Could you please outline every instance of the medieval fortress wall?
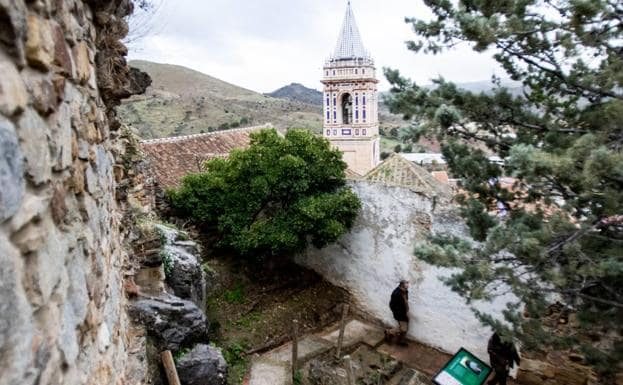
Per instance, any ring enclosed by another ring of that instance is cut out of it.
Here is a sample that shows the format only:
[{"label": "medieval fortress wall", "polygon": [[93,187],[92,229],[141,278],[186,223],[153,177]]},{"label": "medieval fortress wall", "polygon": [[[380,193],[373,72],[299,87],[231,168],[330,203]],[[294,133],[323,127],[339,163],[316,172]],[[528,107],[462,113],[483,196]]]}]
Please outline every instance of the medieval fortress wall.
[{"label": "medieval fortress wall", "polygon": [[[441,204],[434,206],[433,200],[405,188],[364,181],[357,181],[349,183],[362,202],[362,210],[352,230],[335,243],[321,250],[311,247],[302,255],[296,257],[298,262],[318,272],[331,282],[349,291],[362,310],[389,326],[396,326],[388,306],[390,294],[402,278],[411,281],[409,304],[410,325],[408,334],[410,338],[452,353],[464,347],[486,360],[486,343],[492,332],[481,325],[463,299],[442,283],[437,277],[451,275],[451,270],[432,266],[416,258],[413,253],[416,242],[424,239],[430,231],[463,234],[467,231],[460,219]],[[505,301],[479,304],[479,309],[495,314],[501,314]]]},{"label": "medieval fortress wall", "polygon": [[[0,0],[0,374],[0,384],[114,384],[131,383],[124,375],[128,346],[122,268],[126,256],[122,247],[121,215],[115,199],[115,175],[119,175],[117,133],[112,131],[104,100],[116,92],[115,78],[104,79],[105,69],[124,72],[123,48],[116,37],[124,35],[127,27],[121,18],[132,8],[129,1],[66,0],[49,1]],[[105,47],[118,50],[117,54],[106,53]]]}]

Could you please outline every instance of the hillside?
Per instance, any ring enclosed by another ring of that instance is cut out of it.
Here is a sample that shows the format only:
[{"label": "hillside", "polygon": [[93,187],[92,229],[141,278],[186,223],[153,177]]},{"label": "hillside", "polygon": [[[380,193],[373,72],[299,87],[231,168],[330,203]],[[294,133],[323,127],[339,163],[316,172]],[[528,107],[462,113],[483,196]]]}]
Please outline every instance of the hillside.
[{"label": "hillside", "polygon": [[317,90],[308,88],[298,83],[293,83],[283,87],[273,92],[265,94],[265,95],[276,98],[286,99],[299,102],[316,105],[322,105],[322,92]]},{"label": "hillside", "polygon": [[321,107],[289,100],[273,98],[237,86],[181,66],[155,63],[144,61],[132,61],[130,65],[148,73],[154,82],[144,95],[136,96],[125,101],[117,109],[121,121],[129,125],[142,138],[147,139],[191,134],[271,122],[280,130],[290,127],[307,128],[319,133],[322,126]]}]

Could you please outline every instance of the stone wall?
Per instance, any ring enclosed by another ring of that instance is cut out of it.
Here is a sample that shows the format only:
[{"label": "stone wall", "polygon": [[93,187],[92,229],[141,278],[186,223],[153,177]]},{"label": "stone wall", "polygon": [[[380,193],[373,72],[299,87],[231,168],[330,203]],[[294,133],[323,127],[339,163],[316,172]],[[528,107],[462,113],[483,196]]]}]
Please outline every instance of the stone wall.
[{"label": "stone wall", "polygon": [[[438,278],[452,273],[449,269],[437,268],[417,259],[413,254],[415,242],[423,240],[430,231],[451,232],[455,234],[465,233],[466,229],[458,217],[438,203],[434,209],[432,200],[409,189],[362,181],[351,182],[352,187],[362,201],[362,210],[353,229],[336,243],[321,250],[311,247],[302,255],[297,257],[298,262],[317,271],[332,283],[348,290],[363,311],[387,325],[396,325],[388,306],[391,292],[402,278],[411,281],[409,302],[411,322],[408,334],[411,338],[453,354],[461,347],[467,348],[487,361],[486,345],[491,331],[481,325],[463,299],[442,283]],[[480,304],[480,309],[500,315],[504,300],[491,304]]]},{"label": "stone wall", "polygon": [[121,150],[111,108],[119,98],[131,94],[137,85],[131,81],[124,57],[125,50],[119,39],[127,33],[127,26],[122,19],[133,8],[129,0],[98,1],[92,0],[0,0],[0,384],[127,384],[137,382],[125,376],[126,358],[129,344],[128,321],[124,311],[123,272],[126,256],[123,246],[124,234],[121,228],[121,209],[116,201],[114,172]]}]

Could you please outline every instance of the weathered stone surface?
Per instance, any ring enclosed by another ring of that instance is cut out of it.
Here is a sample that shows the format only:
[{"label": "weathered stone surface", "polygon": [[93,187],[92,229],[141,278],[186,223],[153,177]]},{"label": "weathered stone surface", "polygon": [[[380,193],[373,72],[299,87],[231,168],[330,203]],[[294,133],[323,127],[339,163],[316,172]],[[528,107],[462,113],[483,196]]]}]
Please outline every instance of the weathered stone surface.
[{"label": "weathered stone surface", "polygon": [[27,26],[26,19],[27,10],[24,0],[0,0],[0,12],[3,16],[3,21],[0,25],[0,41],[11,55],[16,58],[17,63],[21,66],[26,65],[25,60],[24,45],[23,41],[26,35]]},{"label": "weathered stone surface", "polygon": [[176,295],[181,298],[188,299],[192,301],[199,306],[202,307],[205,300],[205,282],[204,275],[199,262],[199,251],[196,242],[182,240],[180,232],[162,225],[157,225],[156,228],[166,241],[162,252],[170,258],[172,265],[170,272],[167,274],[166,281]]},{"label": "weathered stone surface", "polygon": [[9,121],[0,116],[0,187],[0,219],[0,223],[4,221],[17,212],[22,201],[24,193],[23,166],[23,157],[19,147],[17,136],[13,124]]},{"label": "weathered stone surface", "polygon": [[53,83],[50,76],[41,74],[37,71],[31,70],[24,70],[22,73],[29,93],[30,93],[33,105],[38,112],[44,116],[49,114],[56,110],[58,103],[59,96]]},{"label": "weathered stone surface", "polygon": [[48,145],[46,131],[47,124],[33,109],[27,109],[22,115],[19,121],[18,134],[20,141],[20,146],[26,159],[26,170],[32,181],[36,185],[40,185],[50,180],[52,167]]},{"label": "weathered stone surface", "polygon": [[34,220],[40,220],[47,209],[49,205],[49,199],[46,197],[42,197],[38,195],[30,194],[26,194],[23,200],[23,202],[18,212],[11,218],[10,223],[12,230],[16,232],[22,229],[25,225]]},{"label": "weathered stone surface", "polygon": [[27,18],[28,30],[26,44],[26,56],[30,64],[35,67],[45,70],[49,69],[54,58],[54,42],[51,28],[49,22],[36,14],[30,13]]},{"label": "weathered stone surface", "polygon": [[31,346],[33,338],[33,329],[31,313],[25,294],[21,288],[15,264],[20,256],[18,251],[13,248],[8,240],[0,232],[0,374],[0,384],[17,384],[32,383],[33,379],[26,381],[24,374],[30,366],[32,358]]},{"label": "weathered stone surface", "polygon": [[54,51],[54,64],[60,67],[60,73],[69,76],[73,76],[73,61],[64,36],[62,28],[57,24],[53,29]]},{"label": "weathered stone surface", "polygon": [[89,79],[91,75],[91,66],[89,60],[89,54],[88,45],[83,40],[73,48],[73,55],[75,62],[76,74],[76,78],[80,83],[85,84]]},{"label": "weathered stone surface", "polygon": [[61,171],[70,167],[72,163],[72,135],[71,116],[72,112],[69,103],[64,103],[58,108],[58,112],[54,116],[54,123],[52,126],[52,133],[50,143],[50,148],[54,171]]},{"label": "weathered stone surface", "polygon": [[5,56],[0,53],[0,75],[0,113],[10,116],[23,111],[28,101],[28,96],[25,85],[15,65]]},{"label": "weathered stone surface", "polygon": [[148,299],[143,299],[136,302],[131,306],[129,311],[131,316],[137,321],[145,325],[149,335],[155,337],[157,345],[163,349],[175,351],[179,350],[182,345],[189,345],[196,341],[207,339],[208,321],[203,313],[193,302],[187,301],[171,295],[164,294],[159,297]]},{"label": "weathered stone surface", "polygon": [[225,385],[227,382],[227,365],[219,349],[203,344],[198,344],[188,353],[178,360],[176,366],[181,383],[185,385]]}]

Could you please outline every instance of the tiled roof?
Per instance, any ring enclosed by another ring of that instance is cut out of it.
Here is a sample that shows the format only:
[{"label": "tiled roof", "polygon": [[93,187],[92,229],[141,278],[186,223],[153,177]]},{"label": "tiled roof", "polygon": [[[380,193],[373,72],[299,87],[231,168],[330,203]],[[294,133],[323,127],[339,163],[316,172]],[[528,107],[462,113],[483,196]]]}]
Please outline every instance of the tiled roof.
[{"label": "tiled roof", "polygon": [[231,150],[238,148],[245,148],[249,146],[250,140],[250,133],[272,127],[271,124],[266,125],[201,134],[141,141],[141,148],[148,159],[153,173],[159,186],[163,188],[177,187],[185,174],[201,171],[202,164],[207,160],[219,157],[227,157]]},{"label": "tiled roof", "polygon": [[431,197],[436,197],[448,200],[452,198],[452,190],[450,186],[437,180],[425,169],[412,163],[401,156],[393,153],[389,158],[365,175],[363,179],[388,185],[408,188],[413,191]]},{"label": "tiled roof", "polygon": [[335,49],[332,59],[342,59],[369,58],[369,55],[365,49],[359,32],[351,6],[350,1],[348,1],[347,10],[344,19],[342,28]]}]

